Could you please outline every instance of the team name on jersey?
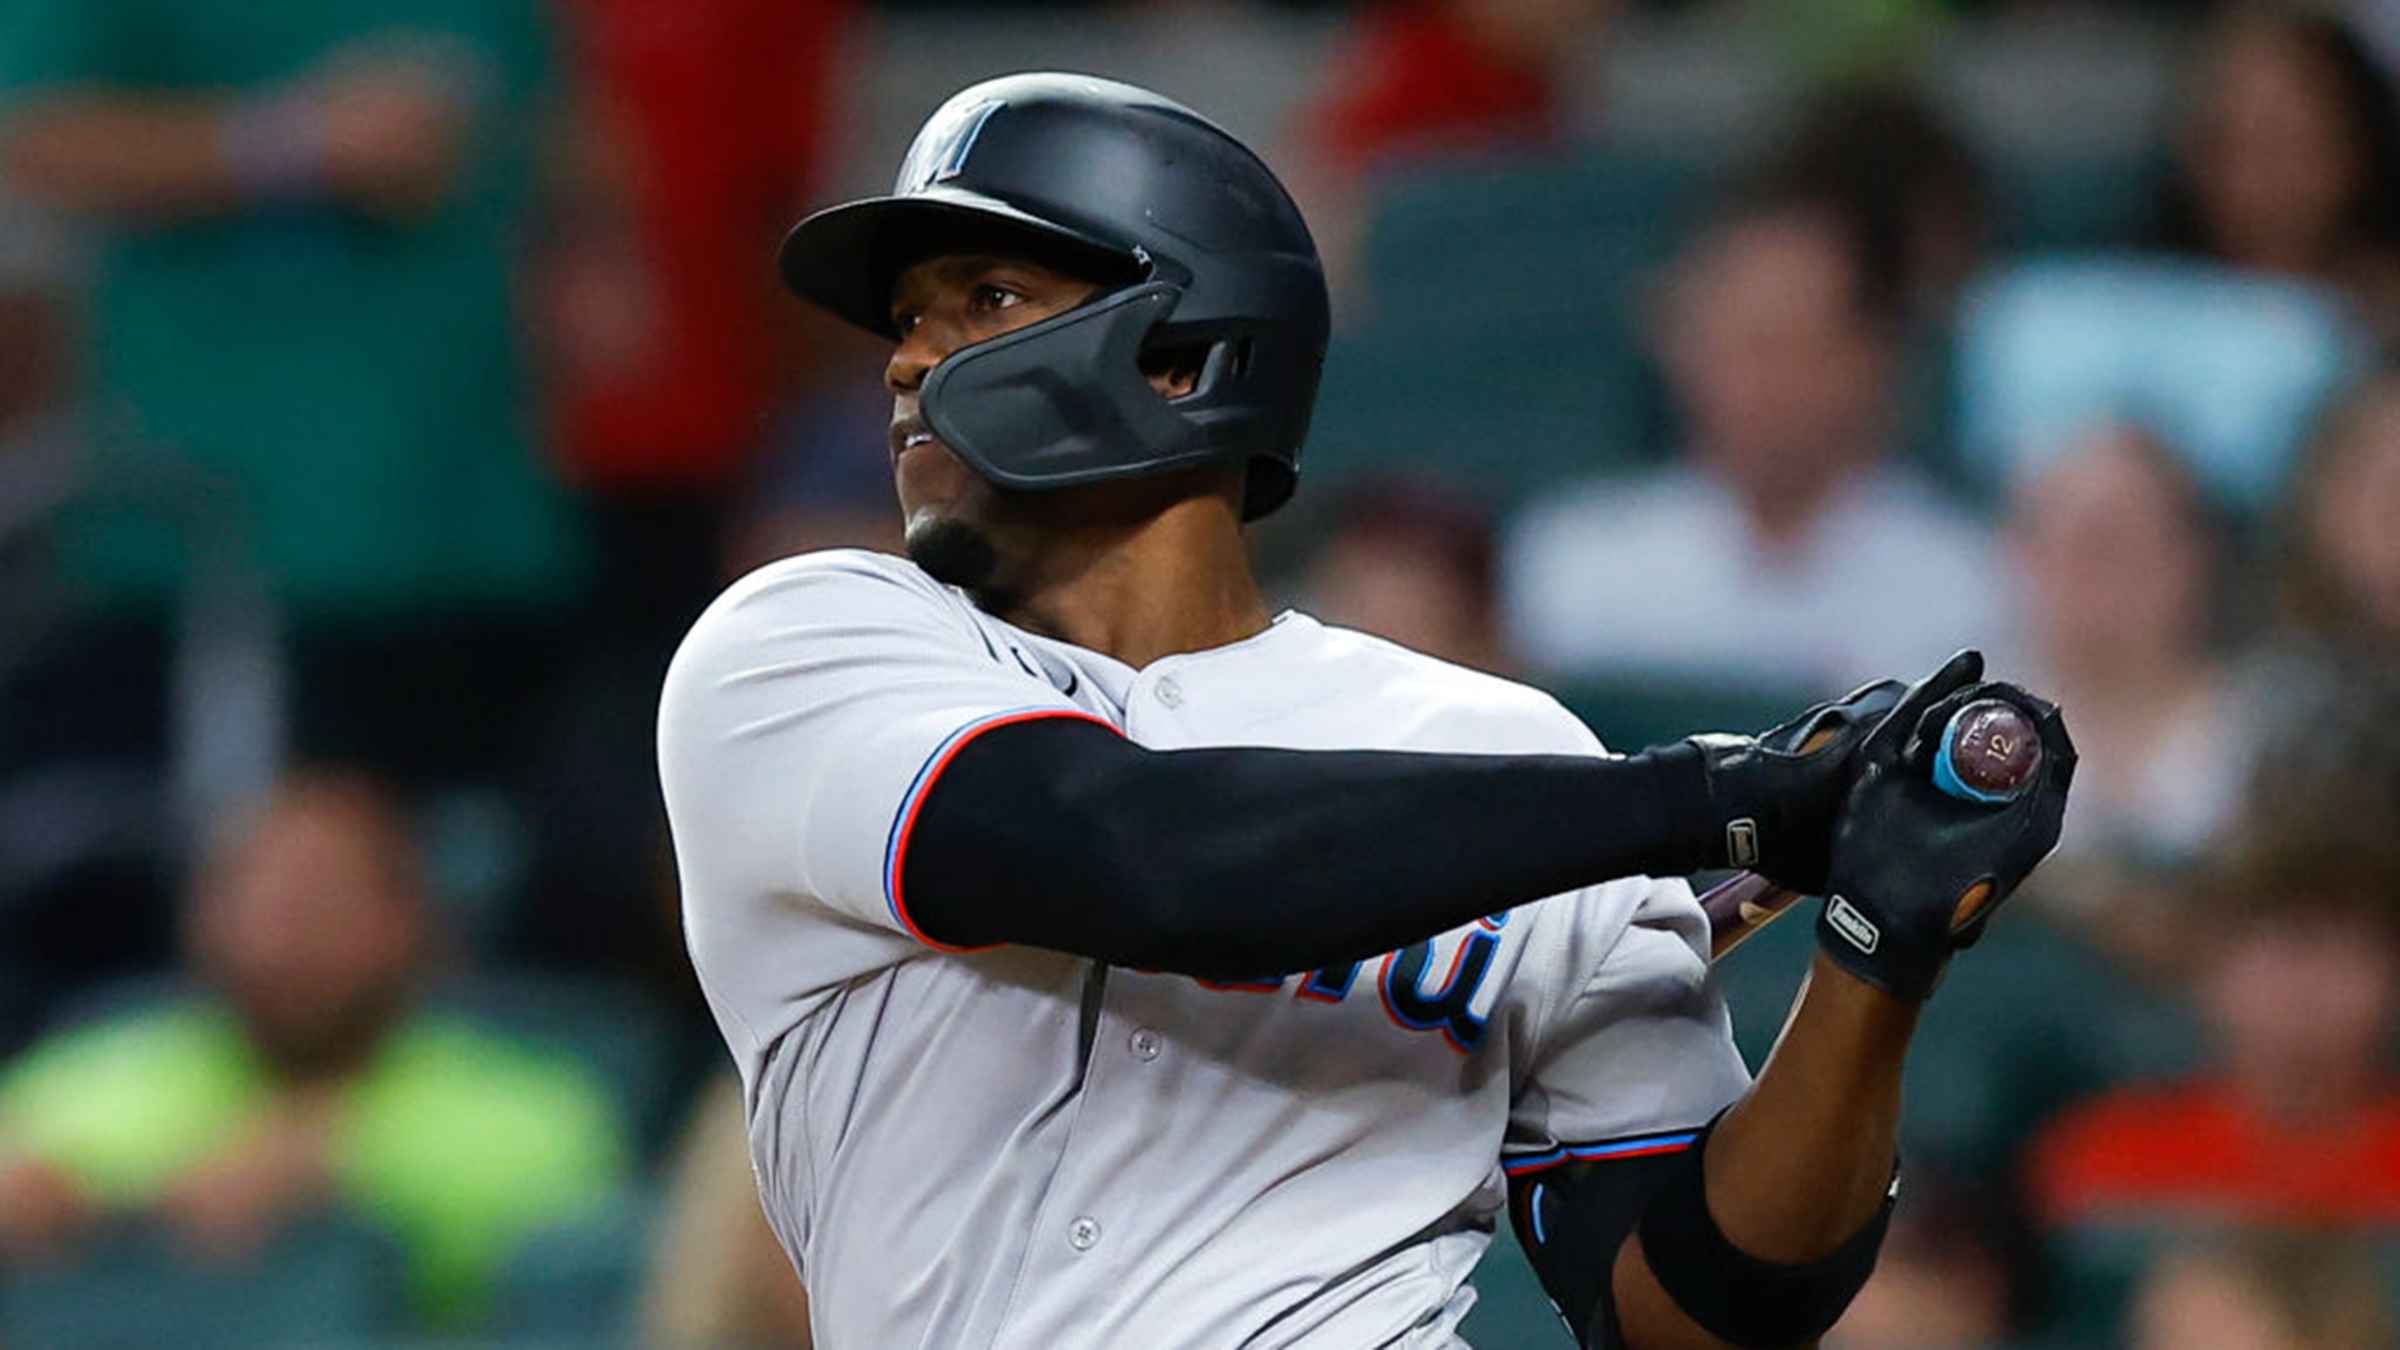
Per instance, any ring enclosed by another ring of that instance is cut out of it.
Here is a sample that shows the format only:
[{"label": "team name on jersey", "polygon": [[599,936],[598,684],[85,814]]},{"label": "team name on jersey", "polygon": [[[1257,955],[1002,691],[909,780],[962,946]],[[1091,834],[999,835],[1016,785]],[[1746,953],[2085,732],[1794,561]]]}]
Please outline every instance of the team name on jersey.
[{"label": "team name on jersey", "polygon": [[[1488,1015],[1474,1010],[1493,965],[1509,915],[1504,913],[1479,920],[1460,940],[1439,980],[1428,982],[1435,963],[1436,944],[1432,941],[1418,942],[1377,959],[1375,983],[1383,1009],[1393,1025],[1410,1032],[1437,1033],[1454,1052],[1471,1055],[1484,1041]],[[1312,971],[1300,978],[1294,998],[1338,1005],[1349,998],[1367,963],[1353,962]],[[1195,981],[1208,989],[1253,994],[1279,994],[1293,977],[1270,977],[1251,980]]]}]

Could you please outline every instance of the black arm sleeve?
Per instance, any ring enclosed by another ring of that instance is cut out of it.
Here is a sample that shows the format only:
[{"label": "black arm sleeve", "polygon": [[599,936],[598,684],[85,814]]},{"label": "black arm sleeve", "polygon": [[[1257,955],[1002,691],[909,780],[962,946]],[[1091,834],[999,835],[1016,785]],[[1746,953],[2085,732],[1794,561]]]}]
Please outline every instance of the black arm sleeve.
[{"label": "black arm sleeve", "polygon": [[1699,756],[1683,746],[1622,758],[1301,751],[1257,748],[1151,751],[1081,719],[1040,719],[1001,727],[964,746],[926,793],[900,866],[910,913],[923,932],[945,944],[1016,943],[1051,948],[1126,966],[1222,978],[1269,976],[1367,958],[1547,895],[1631,874],[1677,875],[1698,868],[1716,831]]}]

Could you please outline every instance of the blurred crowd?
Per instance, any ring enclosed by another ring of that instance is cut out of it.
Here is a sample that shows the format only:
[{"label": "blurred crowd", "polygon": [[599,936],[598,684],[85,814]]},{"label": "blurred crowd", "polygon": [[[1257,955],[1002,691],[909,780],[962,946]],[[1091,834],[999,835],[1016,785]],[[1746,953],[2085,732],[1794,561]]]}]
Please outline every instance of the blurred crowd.
[{"label": "blurred crowd", "polygon": [[[650,749],[657,684],[677,638],[723,583],[767,559],[824,545],[894,546],[876,350],[779,297],[768,258],[779,233],[951,90],[910,82],[930,43],[969,74],[1058,64],[1059,6],[870,6],[854,0],[13,0],[0,23],[0,1345],[366,1343],[421,1335],[674,1346],[805,1346],[806,1299],[757,1213],[738,1093],[685,967]],[[2130,1346],[2151,1350],[2361,1350],[2400,1337],[2400,100],[2400,14],[2390,4],[1878,0],[1362,0],[1354,5],[1078,5],[1079,29],[1208,24],[1215,52],[1313,42],[1262,139],[1308,206],[1336,277],[1337,332],[1300,502],[1257,541],[1289,604],[1557,692],[1615,746],[1757,725],[1870,678],[1919,674],[1962,644],[2064,705],[2084,757],[2063,848],[1932,1004],[1909,1084],[1910,1189],[1878,1275],[1829,1344],[1851,1350]],[[2034,50],[2165,69],[2155,130],[2098,124],[2077,98],[2019,90],[2038,135],[1979,125],[1949,52],[2031,32]],[[1729,137],[1633,126],[1592,72],[1653,62],[1702,88],[1694,44],[1777,91]],[[1806,960],[1796,923],[1748,945],[1723,973],[1746,1052],[1763,1053]],[[1493,1299],[1467,1331],[1492,1346],[1557,1344],[1542,1311]],[[1198,60],[1167,90],[1208,110],[1238,74]]]}]

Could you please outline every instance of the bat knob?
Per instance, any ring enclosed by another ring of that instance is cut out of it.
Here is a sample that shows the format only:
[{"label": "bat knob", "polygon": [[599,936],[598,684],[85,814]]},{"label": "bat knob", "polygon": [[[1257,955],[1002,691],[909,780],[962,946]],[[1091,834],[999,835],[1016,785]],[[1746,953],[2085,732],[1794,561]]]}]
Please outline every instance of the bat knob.
[{"label": "bat knob", "polygon": [[2044,757],[2039,734],[2031,719],[2013,704],[1995,697],[1968,701],[1953,714],[1938,738],[1932,766],[1932,777],[1936,787],[1954,798],[1995,805],[2016,799],[2032,783]]}]

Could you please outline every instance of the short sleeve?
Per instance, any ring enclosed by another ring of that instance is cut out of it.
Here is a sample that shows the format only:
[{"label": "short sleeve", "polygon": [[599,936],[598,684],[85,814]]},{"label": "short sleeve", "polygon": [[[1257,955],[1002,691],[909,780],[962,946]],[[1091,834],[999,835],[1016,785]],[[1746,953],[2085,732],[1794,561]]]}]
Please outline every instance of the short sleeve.
[{"label": "short sleeve", "polygon": [[1047,683],[994,659],[979,629],[952,595],[903,562],[845,550],[811,555],[772,566],[740,582],[704,614],[677,653],[663,688],[658,735],[660,770],[689,919],[737,926],[720,935],[732,942],[773,941],[765,926],[793,914],[833,917],[921,940],[896,881],[918,807],[952,756],[976,735],[1014,721],[1047,716],[1088,717]]},{"label": "short sleeve", "polygon": [[[1511,1174],[1601,1149],[1666,1149],[1738,1098],[1750,1080],[1732,1037],[1729,1015],[1709,976],[1707,920],[1687,884],[1679,880],[1643,880],[1616,884],[1641,888],[1623,928],[1585,981],[1560,998],[1534,1030],[1529,1078],[1512,1107],[1508,1147]],[[1565,916],[1570,922],[1586,922],[1570,908]]]}]

